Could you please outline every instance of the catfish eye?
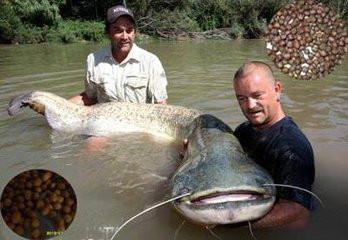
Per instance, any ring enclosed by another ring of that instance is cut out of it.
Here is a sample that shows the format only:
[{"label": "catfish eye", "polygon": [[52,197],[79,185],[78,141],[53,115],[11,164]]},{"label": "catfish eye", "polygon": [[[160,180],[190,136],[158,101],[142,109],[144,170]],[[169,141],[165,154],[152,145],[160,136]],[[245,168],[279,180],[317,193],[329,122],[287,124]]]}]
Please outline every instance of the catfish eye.
[{"label": "catfish eye", "polygon": [[188,146],[189,141],[186,137],[183,141],[183,151],[186,151]]}]

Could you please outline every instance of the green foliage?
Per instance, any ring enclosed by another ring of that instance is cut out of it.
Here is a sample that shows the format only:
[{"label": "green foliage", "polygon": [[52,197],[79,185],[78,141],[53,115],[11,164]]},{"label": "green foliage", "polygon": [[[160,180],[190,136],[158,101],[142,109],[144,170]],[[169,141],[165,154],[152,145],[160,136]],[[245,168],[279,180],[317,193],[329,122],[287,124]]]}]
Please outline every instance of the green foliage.
[{"label": "green foliage", "polygon": [[47,35],[47,40],[51,42],[55,42],[60,41],[66,43],[71,43],[85,40],[86,41],[95,41],[99,42],[103,40],[104,36],[104,24],[100,22],[90,21],[84,21],[84,22],[73,20],[63,21],[59,22],[57,27],[50,30]]},{"label": "green foliage", "polygon": [[266,26],[266,19],[259,13],[261,13],[260,9],[262,8],[261,4],[252,0],[245,0],[241,1],[237,1],[236,8],[236,12],[240,13],[237,16],[236,21],[241,23],[244,29],[245,29],[244,36],[244,37],[248,38],[252,38],[259,37],[261,36]]},{"label": "green foliage", "polygon": [[142,0],[138,1],[130,0],[126,2],[134,12],[141,30],[152,35],[160,32],[173,33],[179,33],[183,31],[189,31],[210,30],[218,28],[231,28],[231,35],[235,37],[260,37],[264,31],[267,22],[269,22],[274,13],[282,6],[291,0],[267,0],[263,1],[249,0],[168,0]]},{"label": "green foliage", "polygon": [[141,22],[139,21],[138,25],[139,30],[143,32],[149,33],[153,35],[167,36],[171,36],[186,32],[200,31],[198,24],[193,20],[188,17],[185,11],[176,10],[172,11],[166,9],[156,13],[151,17],[143,18]]},{"label": "green foliage", "polygon": [[[175,37],[183,33],[210,30],[218,28],[230,29],[229,32],[232,37],[257,38],[261,37],[267,24],[278,10],[294,0],[265,0],[261,1],[253,0],[125,0],[18,0],[0,0],[0,42],[11,43],[27,43],[47,41],[62,41],[67,43],[85,40],[90,41],[100,41],[104,39],[103,24],[107,9],[112,6],[126,2],[128,7],[133,11],[140,32],[149,35],[167,37]],[[348,15],[348,0],[316,0],[322,2],[340,15],[347,23]]]},{"label": "green foliage", "polygon": [[[184,9],[186,0],[129,0],[124,2],[128,3],[127,4],[127,7],[131,9],[135,16],[142,18],[145,17],[150,17],[156,15],[156,13],[159,13],[166,10],[170,12],[173,11],[179,11]],[[108,5],[109,7],[116,4],[117,3],[111,3],[111,5]],[[120,1],[118,2],[122,2],[124,1]]]},{"label": "green foliage", "polygon": [[13,40],[13,42],[18,43],[40,43],[45,42],[45,28],[41,28],[36,26],[24,24],[19,26],[16,32],[16,34]]},{"label": "green foliage", "polygon": [[236,22],[233,22],[230,28],[230,33],[231,37],[235,38],[239,38],[238,39],[243,37],[245,31],[244,27],[240,24]]},{"label": "green foliage", "polygon": [[45,25],[50,26],[55,25],[60,19],[59,9],[59,5],[65,1],[35,0],[13,0],[13,8],[17,15],[21,18],[22,22],[32,24],[41,27]]},{"label": "green foliage", "polygon": [[0,10],[1,14],[0,19],[0,42],[25,43],[36,43],[45,41],[45,34],[47,33],[47,29],[56,25],[60,19],[59,6],[66,2],[63,0],[4,0],[0,2]]},{"label": "green foliage", "polygon": [[14,11],[13,6],[7,1],[1,1],[0,4],[0,13],[1,11],[0,18],[0,42],[10,43],[15,38],[17,29],[21,24],[20,18],[18,17]]},{"label": "green foliage", "polygon": [[191,0],[188,7],[191,9],[190,16],[192,18],[199,23],[199,26],[204,30],[212,30],[212,29],[225,27],[230,24],[233,17],[233,8],[231,8],[231,1],[225,0],[199,0],[193,1]]}]

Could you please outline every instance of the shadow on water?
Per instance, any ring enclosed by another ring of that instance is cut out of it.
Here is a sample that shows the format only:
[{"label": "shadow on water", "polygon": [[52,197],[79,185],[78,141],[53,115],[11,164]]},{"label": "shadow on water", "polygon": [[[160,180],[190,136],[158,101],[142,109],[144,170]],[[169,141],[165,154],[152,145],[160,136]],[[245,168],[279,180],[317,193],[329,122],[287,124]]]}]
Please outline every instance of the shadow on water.
[{"label": "shadow on water", "polygon": [[[178,144],[144,134],[133,134],[116,136],[106,142],[103,148],[98,151],[91,150],[90,138],[82,136],[74,136],[55,133],[48,128],[43,118],[27,110],[15,118],[7,117],[6,107],[10,98],[26,91],[37,89],[50,91],[66,98],[81,91],[83,87],[83,68],[87,54],[101,46],[93,44],[64,45],[0,46],[0,149],[1,168],[0,173],[0,191],[4,188],[7,182],[18,173],[33,168],[45,168],[63,175],[72,185],[77,193],[78,207],[76,219],[61,239],[108,239],[114,227],[119,226],[126,220],[151,205],[168,197],[167,185],[168,179],[178,163]],[[305,239],[345,239],[344,228],[348,219],[348,213],[345,201],[348,196],[347,157],[348,151],[348,60],[324,80],[310,82],[293,80],[275,71],[283,86],[282,101],[287,114],[293,117],[306,134],[312,143],[316,158],[316,181],[314,189],[326,205],[323,209],[317,203],[317,209],[312,213],[310,225],[302,231],[264,230],[254,230],[257,239],[280,239],[284,240]],[[171,104],[197,108],[217,116],[234,128],[244,120],[234,96],[232,85],[232,77],[237,68],[247,59],[259,59],[272,64],[265,54],[263,40],[243,40],[239,41],[164,42],[147,43],[143,47],[159,56],[165,68],[169,83],[168,90]],[[123,229],[117,239],[174,239],[201,240],[214,238],[207,230],[186,222],[178,232],[183,220],[168,204],[140,218]],[[246,227],[219,226],[213,231],[223,239],[252,239]],[[18,238],[0,221],[0,239]]]}]

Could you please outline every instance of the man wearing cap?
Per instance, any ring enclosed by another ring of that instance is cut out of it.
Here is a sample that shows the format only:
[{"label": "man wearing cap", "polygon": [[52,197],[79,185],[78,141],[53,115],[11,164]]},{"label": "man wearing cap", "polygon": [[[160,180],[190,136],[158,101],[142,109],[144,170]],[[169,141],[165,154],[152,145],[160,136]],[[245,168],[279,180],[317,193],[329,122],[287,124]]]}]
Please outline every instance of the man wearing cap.
[{"label": "man wearing cap", "polygon": [[93,104],[114,101],[141,103],[156,103],[165,104],[167,100],[167,93],[166,89],[167,83],[165,72],[161,63],[157,56],[137,46],[134,42],[136,31],[136,26],[134,16],[128,9],[121,5],[117,5],[108,9],[105,27],[105,32],[110,40],[110,46],[88,55],[86,66],[85,90],[81,93],[73,97],[69,100],[75,103],[88,106]]}]

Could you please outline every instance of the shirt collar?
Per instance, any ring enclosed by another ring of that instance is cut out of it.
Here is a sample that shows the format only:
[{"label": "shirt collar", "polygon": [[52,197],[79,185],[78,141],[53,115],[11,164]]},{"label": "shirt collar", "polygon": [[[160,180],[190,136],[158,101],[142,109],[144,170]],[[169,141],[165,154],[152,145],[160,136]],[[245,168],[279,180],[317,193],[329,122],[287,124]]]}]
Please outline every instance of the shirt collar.
[{"label": "shirt collar", "polygon": [[[120,63],[118,64],[123,64],[131,60],[131,59],[135,60],[139,62],[140,60],[140,54],[139,47],[134,43],[133,43],[132,47],[126,58]],[[112,60],[116,62],[112,54],[111,47],[109,47],[107,52],[107,56]]]},{"label": "shirt collar", "polygon": [[140,53],[139,48],[134,42],[133,45],[129,53],[126,58],[125,58],[123,62],[126,62],[130,60],[131,59],[135,59],[133,60],[139,61],[140,59]]}]

